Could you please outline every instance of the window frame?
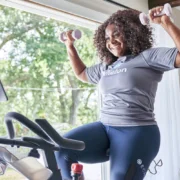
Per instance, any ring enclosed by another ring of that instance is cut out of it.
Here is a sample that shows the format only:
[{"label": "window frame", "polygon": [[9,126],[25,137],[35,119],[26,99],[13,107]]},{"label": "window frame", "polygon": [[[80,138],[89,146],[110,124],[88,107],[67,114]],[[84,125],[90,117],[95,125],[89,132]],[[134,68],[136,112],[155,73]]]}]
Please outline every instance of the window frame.
[{"label": "window frame", "polygon": [[[79,16],[68,12],[64,11],[50,7],[40,4],[28,1],[20,0],[1,0],[0,3],[0,5],[6,6],[24,11],[38,15],[54,19],[58,21],[68,22],[69,24],[73,24],[91,29],[91,30],[95,30],[108,16],[102,13],[77,5],[70,6],[70,8],[75,7],[78,9],[79,7],[81,12],[89,12],[86,14],[80,14],[83,16]],[[101,180],[108,180],[107,171],[108,168],[107,163],[101,163]],[[98,90],[98,96],[100,99],[98,106],[99,110],[101,106],[101,98]],[[99,18],[95,20],[91,18],[91,15],[93,15],[93,18],[96,17],[98,17]],[[88,17],[82,17],[86,15],[87,15],[88,13]],[[70,4],[69,2],[65,2],[67,3],[66,5]],[[47,0],[41,0],[44,2]]]}]

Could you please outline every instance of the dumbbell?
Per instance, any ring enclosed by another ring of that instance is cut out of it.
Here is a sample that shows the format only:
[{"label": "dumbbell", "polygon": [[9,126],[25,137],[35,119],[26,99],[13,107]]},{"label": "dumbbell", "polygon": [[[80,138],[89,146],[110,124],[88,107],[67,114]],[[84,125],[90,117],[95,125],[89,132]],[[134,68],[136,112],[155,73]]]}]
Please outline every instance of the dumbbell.
[{"label": "dumbbell", "polygon": [[[72,36],[75,40],[80,39],[82,35],[81,36],[81,31],[77,29],[71,32],[73,33],[71,34]],[[63,44],[64,42],[67,38],[65,32],[61,32],[63,33],[60,33],[59,38],[59,39]]]},{"label": "dumbbell", "polygon": [[[172,9],[170,4],[168,3],[167,2],[164,6],[163,10],[158,14],[154,16],[161,16],[165,14],[170,17],[172,16]],[[147,15],[144,13],[140,13],[139,18],[142,24],[145,25],[149,24],[150,22],[148,15]]]}]

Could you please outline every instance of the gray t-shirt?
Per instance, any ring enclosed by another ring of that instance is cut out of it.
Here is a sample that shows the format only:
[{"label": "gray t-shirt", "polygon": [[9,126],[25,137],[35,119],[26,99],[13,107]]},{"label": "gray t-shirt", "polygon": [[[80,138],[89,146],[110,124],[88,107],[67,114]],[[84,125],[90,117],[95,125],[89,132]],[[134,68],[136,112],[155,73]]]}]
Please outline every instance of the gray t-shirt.
[{"label": "gray t-shirt", "polygon": [[98,84],[99,91],[102,97],[102,106],[100,112],[100,121],[107,125],[116,126],[132,126],[151,125],[156,124],[155,117],[154,112],[153,114],[154,108],[155,97],[156,93],[158,84],[161,80],[164,72],[175,68],[174,66],[176,57],[178,52],[177,48],[151,48],[144,51],[136,56],[126,56],[120,57],[117,61],[110,65],[106,66],[102,63],[86,68],[86,74],[88,78],[89,83]]}]

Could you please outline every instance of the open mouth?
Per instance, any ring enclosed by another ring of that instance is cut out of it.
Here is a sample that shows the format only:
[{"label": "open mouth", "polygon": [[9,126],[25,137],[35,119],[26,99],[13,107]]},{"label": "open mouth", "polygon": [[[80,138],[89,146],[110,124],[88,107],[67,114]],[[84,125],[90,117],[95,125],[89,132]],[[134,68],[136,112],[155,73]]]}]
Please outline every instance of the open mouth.
[{"label": "open mouth", "polygon": [[114,46],[110,48],[111,51],[115,51],[120,49],[121,46],[119,45],[115,46]]},{"label": "open mouth", "polygon": [[121,44],[117,44],[110,47],[111,50],[115,50],[120,47],[121,47]]}]

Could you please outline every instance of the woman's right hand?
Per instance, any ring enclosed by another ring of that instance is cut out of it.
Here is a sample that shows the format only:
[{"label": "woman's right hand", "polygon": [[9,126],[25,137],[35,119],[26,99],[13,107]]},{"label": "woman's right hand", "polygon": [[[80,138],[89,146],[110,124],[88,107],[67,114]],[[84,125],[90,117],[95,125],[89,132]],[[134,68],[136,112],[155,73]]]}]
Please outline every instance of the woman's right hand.
[{"label": "woman's right hand", "polygon": [[72,36],[72,34],[73,30],[69,30],[71,31],[64,32],[66,36],[66,40],[64,42],[67,48],[72,46],[73,45],[75,40]]},{"label": "woman's right hand", "polygon": [[72,30],[65,32],[66,39],[65,37],[64,40],[66,41],[63,41],[66,46],[66,49],[71,63],[70,63],[74,72],[74,73],[78,79],[84,82],[88,82],[88,79],[87,79],[85,71],[86,67],[85,65],[80,58],[76,50],[76,49],[73,44],[74,44],[75,39],[72,36],[72,34],[73,30]]}]

